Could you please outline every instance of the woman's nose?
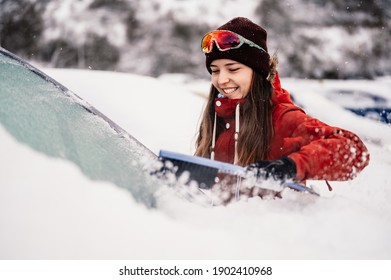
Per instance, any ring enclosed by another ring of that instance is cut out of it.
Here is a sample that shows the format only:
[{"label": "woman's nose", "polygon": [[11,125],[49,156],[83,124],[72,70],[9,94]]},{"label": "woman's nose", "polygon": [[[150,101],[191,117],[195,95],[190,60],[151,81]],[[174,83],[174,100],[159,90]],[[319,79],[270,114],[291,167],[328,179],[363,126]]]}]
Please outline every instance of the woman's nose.
[{"label": "woman's nose", "polygon": [[221,71],[218,78],[218,83],[220,84],[224,84],[228,82],[229,80],[229,76],[225,71]]}]

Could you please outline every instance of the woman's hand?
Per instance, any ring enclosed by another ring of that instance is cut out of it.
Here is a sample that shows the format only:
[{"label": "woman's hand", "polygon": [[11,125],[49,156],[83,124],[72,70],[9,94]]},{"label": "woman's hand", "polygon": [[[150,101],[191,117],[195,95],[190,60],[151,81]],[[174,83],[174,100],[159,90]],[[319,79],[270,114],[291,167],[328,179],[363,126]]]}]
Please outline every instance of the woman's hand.
[{"label": "woman's hand", "polygon": [[271,177],[276,180],[283,181],[290,179],[294,179],[296,175],[296,165],[294,161],[288,157],[283,157],[277,160],[264,160],[258,161],[248,166],[247,169],[250,172],[252,172],[259,178],[267,179]]}]

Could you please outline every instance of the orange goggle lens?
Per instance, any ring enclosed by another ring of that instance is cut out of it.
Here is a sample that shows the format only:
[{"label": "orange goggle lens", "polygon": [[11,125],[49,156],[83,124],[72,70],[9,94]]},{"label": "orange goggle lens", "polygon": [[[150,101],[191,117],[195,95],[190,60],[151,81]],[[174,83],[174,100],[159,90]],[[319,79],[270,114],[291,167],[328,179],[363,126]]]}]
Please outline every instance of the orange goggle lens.
[{"label": "orange goggle lens", "polygon": [[204,53],[209,53],[212,51],[213,47],[213,43],[214,41],[217,47],[220,51],[226,51],[232,49],[239,48],[243,43],[243,42],[239,36],[239,35],[230,31],[221,30],[217,30],[208,33],[203,37],[201,46]]}]

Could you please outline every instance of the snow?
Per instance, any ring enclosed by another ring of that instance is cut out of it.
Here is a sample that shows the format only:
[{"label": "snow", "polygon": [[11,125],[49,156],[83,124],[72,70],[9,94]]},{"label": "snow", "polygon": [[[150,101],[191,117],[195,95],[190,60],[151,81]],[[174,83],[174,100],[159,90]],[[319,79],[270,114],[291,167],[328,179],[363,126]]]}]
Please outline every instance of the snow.
[{"label": "snow", "polygon": [[[314,81],[282,78],[282,86],[294,93],[297,101],[309,113],[328,123],[350,129],[363,138],[371,153],[371,163],[355,180],[346,182],[330,182],[334,190],[329,192],[324,182],[310,182],[322,195],[318,198],[286,190],[283,200],[264,200],[254,198],[224,206],[206,207],[183,200],[174,193],[164,188],[158,196],[157,209],[149,209],[134,200],[129,192],[110,183],[93,181],[84,176],[73,163],[48,157],[15,140],[4,128],[0,125],[0,171],[0,259],[391,259],[391,192],[390,188],[391,154],[391,131],[388,125],[360,117],[343,109],[320,93],[335,88],[364,88],[384,95],[389,90],[390,78],[371,81]],[[86,70],[45,69],[44,71],[99,110],[155,152],[163,149],[190,154],[194,151],[195,135],[210,83],[203,81],[190,83],[179,76],[154,78],[121,73]]]},{"label": "snow", "polygon": [[[340,78],[353,77],[372,77],[390,73],[389,40],[387,6],[386,1],[377,1],[374,5],[359,3],[356,7],[344,5],[341,1],[309,1],[305,0],[271,1],[247,0],[244,6],[241,0],[152,0],[146,1],[124,0],[118,1],[84,0],[53,0],[44,5],[42,17],[42,37],[37,34],[37,44],[39,50],[32,54],[22,52],[23,56],[38,60],[50,67],[73,67],[123,71],[143,75],[156,76],[170,72],[181,71],[201,77],[205,77],[203,64],[198,62],[203,58],[198,48],[201,36],[211,29],[219,26],[237,16],[247,17],[266,28],[268,35],[268,49],[270,53],[278,53],[281,63],[280,73],[294,77],[336,77]],[[11,0],[4,4],[4,9],[20,13]],[[64,57],[68,52],[72,55],[72,60]],[[102,57],[100,64],[92,57]]]}]

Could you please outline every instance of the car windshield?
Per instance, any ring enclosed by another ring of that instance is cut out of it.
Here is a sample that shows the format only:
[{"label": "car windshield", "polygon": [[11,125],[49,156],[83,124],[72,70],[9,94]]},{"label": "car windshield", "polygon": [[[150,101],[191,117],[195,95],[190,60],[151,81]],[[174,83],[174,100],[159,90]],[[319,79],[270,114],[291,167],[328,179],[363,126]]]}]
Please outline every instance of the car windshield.
[{"label": "car windshield", "polygon": [[145,164],[143,160],[149,161],[155,157],[149,150],[102,114],[63,86],[22,60],[5,50],[0,48],[0,124],[13,135],[16,139],[49,156],[67,159],[77,164],[85,175],[95,180],[109,181],[130,191],[136,200],[151,206],[155,205],[154,194],[155,190],[151,180],[144,171]]}]

